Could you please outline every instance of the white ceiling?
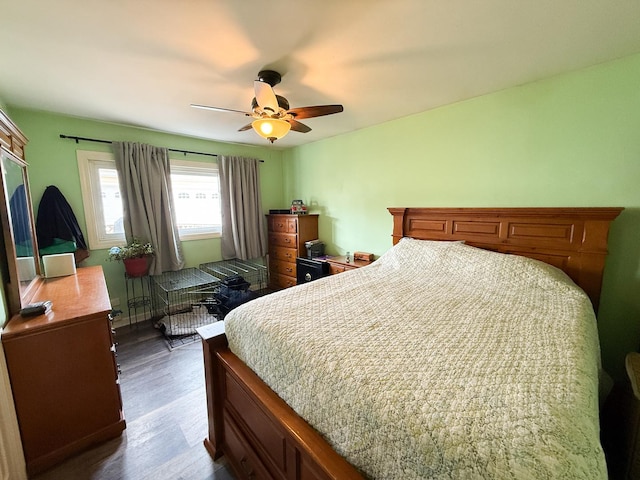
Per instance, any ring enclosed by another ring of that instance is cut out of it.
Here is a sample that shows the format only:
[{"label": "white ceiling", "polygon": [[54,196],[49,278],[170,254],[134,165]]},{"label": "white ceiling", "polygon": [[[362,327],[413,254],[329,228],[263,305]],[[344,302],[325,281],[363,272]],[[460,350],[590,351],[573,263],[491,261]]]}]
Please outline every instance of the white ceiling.
[{"label": "white ceiling", "polygon": [[10,106],[31,108],[234,143],[266,145],[266,141],[252,131],[237,132],[249,120],[241,114],[207,111],[190,107],[191,102],[238,110],[250,110],[255,76],[264,68],[276,69],[284,77],[274,91],[288,99],[292,107],[341,103],[345,109],[344,113],[302,121],[314,130],[305,134],[293,132],[274,144],[274,148],[303,144],[474,97],[640,52],[640,2],[636,0],[264,0],[56,0],[4,0],[1,10],[4,22],[0,28],[0,98]]}]

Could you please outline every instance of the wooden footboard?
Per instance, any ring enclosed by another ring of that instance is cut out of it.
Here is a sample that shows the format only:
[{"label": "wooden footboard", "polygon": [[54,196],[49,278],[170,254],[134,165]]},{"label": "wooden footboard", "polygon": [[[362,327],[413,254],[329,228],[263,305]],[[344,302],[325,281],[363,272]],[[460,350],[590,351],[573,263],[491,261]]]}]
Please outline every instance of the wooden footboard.
[{"label": "wooden footboard", "polygon": [[238,478],[325,479],[358,479],[363,478],[357,470],[333,450],[328,443],[265,384],[239,359],[228,349],[224,329],[224,322],[218,322],[198,329],[203,345],[209,426],[209,434],[203,443],[214,460],[224,454]]}]

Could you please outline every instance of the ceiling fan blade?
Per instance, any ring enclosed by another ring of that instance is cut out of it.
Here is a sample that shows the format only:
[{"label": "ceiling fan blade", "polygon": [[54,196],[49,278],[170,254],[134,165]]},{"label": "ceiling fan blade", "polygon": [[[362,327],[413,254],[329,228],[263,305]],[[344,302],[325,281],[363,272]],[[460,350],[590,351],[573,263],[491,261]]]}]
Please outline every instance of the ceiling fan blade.
[{"label": "ceiling fan blade", "polygon": [[240,128],[238,131],[244,131],[248,130],[252,128],[252,123],[250,123]]},{"label": "ceiling fan blade", "polygon": [[267,109],[272,111],[273,113],[277,113],[279,110],[278,102],[275,94],[271,86],[267,83],[260,81],[254,81],[255,97],[258,104],[263,110]]},{"label": "ceiling fan blade", "polygon": [[191,104],[192,107],[209,110],[224,112],[240,113],[245,115],[247,116],[251,116],[251,114],[247,112],[243,111],[236,110],[223,108],[204,105],[196,104]]},{"label": "ceiling fan blade", "polygon": [[328,115],[343,112],[344,109],[342,105],[323,105],[319,106],[313,106],[294,108],[287,111],[293,116],[297,119],[311,118],[316,117]]},{"label": "ceiling fan blade", "polygon": [[312,129],[306,125],[293,119],[288,119],[290,120],[286,120],[291,124],[291,130],[302,133],[307,133],[311,131]]}]

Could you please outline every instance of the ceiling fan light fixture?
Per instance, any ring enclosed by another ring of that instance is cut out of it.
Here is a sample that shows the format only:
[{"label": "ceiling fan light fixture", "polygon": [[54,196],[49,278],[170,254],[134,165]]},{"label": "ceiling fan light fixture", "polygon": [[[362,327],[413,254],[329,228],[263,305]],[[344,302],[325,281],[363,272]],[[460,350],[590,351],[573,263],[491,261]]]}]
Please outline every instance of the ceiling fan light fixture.
[{"label": "ceiling fan light fixture", "polygon": [[243,132],[253,128],[257,134],[273,143],[277,140],[287,135],[290,130],[301,133],[309,133],[312,129],[298,120],[335,114],[344,111],[343,106],[338,104],[332,105],[320,105],[301,107],[291,109],[287,99],[275,94],[272,87],[280,82],[281,76],[277,71],[265,70],[258,73],[258,78],[254,83],[255,98],[251,101],[251,111],[242,111],[197,104],[192,104],[193,107],[209,109],[216,111],[239,113],[254,119],[251,123],[244,124],[238,131]]},{"label": "ceiling fan light fixture", "polygon": [[252,127],[258,134],[272,143],[276,140],[284,137],[288,133],[291,128],[290,123],[282,119],[266,118],[258,119],[252,122]]}]

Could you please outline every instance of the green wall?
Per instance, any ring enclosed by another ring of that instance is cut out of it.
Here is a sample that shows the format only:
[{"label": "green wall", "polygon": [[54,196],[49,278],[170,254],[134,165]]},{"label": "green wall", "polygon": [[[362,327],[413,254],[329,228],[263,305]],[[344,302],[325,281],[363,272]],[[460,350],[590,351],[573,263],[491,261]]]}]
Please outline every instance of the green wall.
[{"label": "green wall", "polygon": [[[45,188],[50,185],[57,186],[70,204],[85,235],[86,229],[76,154],[76,150],[111,151],[110,144],[83,142],[77,144],[73,141],[59,138],[60,134],[109,140],[136,141],[170,148],[230,155],[240,155],[264,160],[260,167],[262,200],[265,212],[282,204],[282,151],[273,148],[221,143],[126,126],[30,110],[11,108],[10,113],[12,119],[29,139],[26,149],[26,158],[29,164],[29,178],[35,213]],[[110,297],[120,299],[120,308],[126,313],[125,302],[124,269],[122,263],[107,261],[107,250],[94,250],[82,266],[101,265],[104,270]],[[187,267],[221,259],[219,239],[199,240],[182,242]],[[215,161],[214,157],[194,155],[171,154],[188,160],[208,162]]]},{"label": "green wall", "polygon": [[[640,337],[640,233],[640,91],[640,54],[581,71],[503,91],[285,151],[269,148],[224,144],[123,126],[19,109],[9,107],[12,118],[31,140],[26,148],[35,205],[48,184],[56,184],[69,200],[83,227],[84,221],[75,153],[76,149],[109,149],[104,145],[73,142],[57,138],[60,133],[98,138],[140,141],[175,148],[260,157],[266,161],[261,168],[264,208],[284,208],[295,198],[302,198],[314,213],[320,213],[320,236],[328,245],[329,254],[362,249],[379,255],[391,246],[391,218],[386,209],[391,206],[620,206],[626,209],[612,226],[599,318],[604,367],[619,381],[624,375],[623,359],[626,352],[639,349]],[[218,240],[185,243],[185,254],[189,266],[220,257]],[[95,251],[87,263],[104,265],[111,296],[123,298],[121,265],[104,261],[106,251]]]},{"label": "green wall", "polygon": [[285,200],[301,198],[310,206],[310,211],[320,214],[320,237],[326,242],[330,253],[360,250],[381,254],[391,246],[392,221],[386,207],[432,207],[620,206],[626,209],[614,223],[610,235],[610,255],[606,266],[599,320],[604,366],[618,380],[624,375],[623,364],[625,352],[637,350],[640,340],[640,59],[638,55],[574,73],[488,95],[292,149],[284,153]]}]

